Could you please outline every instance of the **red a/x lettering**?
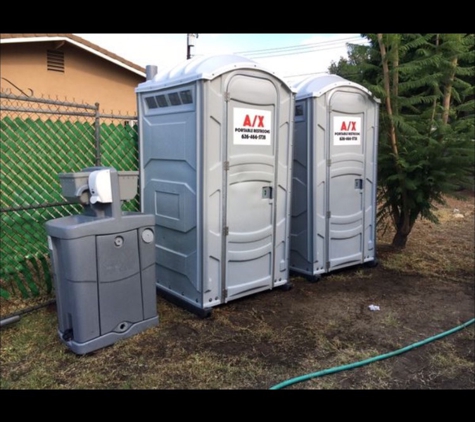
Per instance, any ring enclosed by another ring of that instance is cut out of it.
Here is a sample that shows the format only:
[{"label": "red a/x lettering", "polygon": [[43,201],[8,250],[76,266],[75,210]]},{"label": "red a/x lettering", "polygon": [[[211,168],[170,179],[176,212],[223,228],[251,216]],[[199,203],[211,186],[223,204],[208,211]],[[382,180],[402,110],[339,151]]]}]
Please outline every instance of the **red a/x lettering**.
[{"label": "red a/x lettering", "polygon": [[252,126],[251,121],[249,115],[246,115],[244,119],[243,125],[244,127],[247,126],[251,127]]}]

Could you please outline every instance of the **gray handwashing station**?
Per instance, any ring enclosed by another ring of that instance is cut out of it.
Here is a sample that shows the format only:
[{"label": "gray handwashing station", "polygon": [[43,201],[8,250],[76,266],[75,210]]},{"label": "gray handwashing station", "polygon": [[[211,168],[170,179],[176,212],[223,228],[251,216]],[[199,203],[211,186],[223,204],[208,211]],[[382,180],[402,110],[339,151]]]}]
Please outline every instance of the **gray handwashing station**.
[{"label": "gray handwashing station", "polygon": [[58,333],[61,341],[77,354],[85,354],[112,344],[121,339],[129,337],[158,324],[155,278],[155,268],[154,215],[122,211],[122,203],[134,198],[137,192],[138,172],[130,171],[119,171],[110,167],[90,167],[76,173],[59,173],[63,196],[70,202],[83,204],[83,213],[50,220],[45,224],[52,266],[58,316]]}]

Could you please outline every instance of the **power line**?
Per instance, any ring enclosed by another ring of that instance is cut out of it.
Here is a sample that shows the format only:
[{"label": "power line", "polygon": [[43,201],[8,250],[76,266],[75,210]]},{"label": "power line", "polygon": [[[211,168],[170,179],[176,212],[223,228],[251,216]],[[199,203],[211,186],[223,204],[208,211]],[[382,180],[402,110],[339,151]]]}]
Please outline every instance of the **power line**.
[{"label": "power line", "polygon": [[288,75],[282,76],[284,79],[289,81],[294,79],[308,77],[314,75],[321,75],[326,74],[329,72],[325,72],[321,71],[322,72],[313,72],[302,74]]},{"label": "power line", "polygon": [[348,37],[346,38],[342,38],[335,40],[335,39],[317,42],[318,43],[313,43],[302,45],[298,45],[283,47],[279,47],[257,50],[251,50],[243,51],[235,54],[253,53],[254,52],[256,53],[272,51],[277,50],[282,50],[300,48],[306,48],[309,46],[314,46],[330,44],[338,43],[344,41],[361,39],[361,37]]},{"label": "power line", "polygon": [[[358,36],[354,37],[341,38],[337,40],[330,40],[304,45],[298,45],[265,49],[245,51],[233,54],[239,54],[254,59],[275,58],[285,56],[311,53],[335,49],[339,48],[346,44],[352,43],[357,44],[363,44],[367,41],[361,37]],[[297,78],[320,74],[326,74],[327,72],[318,71],[320,72],[313,72],[302,74],[287,75],[283,77],[289,80]]]},{"label": "power line", "polygon": [[280,54],[272,54],[262,55],[256,56],[258,55],[252,56],[250,57],[246,55],[247,57],[255,59],[262,58],[266,58],[277,57],[293,55],[304,54],[313,53],[327,50],[331,50],[336,49],[343,46],[339,45],[341,46],[330,46],[323,48],[315,48],[306,50],[296,51],[289,52]]},{"label": "power line", "polygon": [[234,54],[244,55],[250,58],[258,58],[275,57],[288,55],[301,54],[326,50],[331,49],[335,49],[342,46],[342,44],[346,44],[352,41],[366,42],[362,37],[349,37],[336,40],[332,40],[309,44],[265,49],[258,50],[242,51]]}]

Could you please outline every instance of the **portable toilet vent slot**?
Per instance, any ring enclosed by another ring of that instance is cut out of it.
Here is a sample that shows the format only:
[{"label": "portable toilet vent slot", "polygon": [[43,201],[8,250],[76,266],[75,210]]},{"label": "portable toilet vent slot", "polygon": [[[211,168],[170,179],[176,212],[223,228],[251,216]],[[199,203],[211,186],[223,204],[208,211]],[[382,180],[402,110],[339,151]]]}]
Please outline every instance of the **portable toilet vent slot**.
[{"label": "portable toilet vent slot", "polygon": [[194,57],[173,68],[158,71],[149,68],[147,81],[137,87],[139,126],[140,164],[142,211],[155,215],[157,292],[198,315],[208,316],[213,307],[248,295],[282,286],[289,286],[288,268],[293,119],[295,93],[283,80],[249,59],[232,55]]},{"label": "portable toilet vent slot", "polygon": [[306,78],[293,86],[296,91],[295,125],[293,165],[290,270],[315,281],[322,274],[346,267],[361,264],[376,265],[377,157],[379,102],[366,88],[335,75],[323,75]]}]

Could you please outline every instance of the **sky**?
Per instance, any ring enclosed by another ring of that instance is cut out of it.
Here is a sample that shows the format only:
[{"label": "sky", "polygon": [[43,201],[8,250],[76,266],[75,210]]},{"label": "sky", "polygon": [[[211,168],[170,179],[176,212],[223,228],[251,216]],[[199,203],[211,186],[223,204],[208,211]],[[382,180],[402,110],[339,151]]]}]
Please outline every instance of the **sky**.
[{"label": "sky", "polygon": [[[357,34],[304,34],[298,33],[280,34],[232,34],[200,33],[190,38],[192,45],[189,50],[192,57],[213,54],[237,54],[253,60],[283,78],[290,81],[305,76],[326,73],[332,61],[338,62],[341,57],[347,58],[347,43],[361,44],[365,41]],[[75,33],[75,34],[125,59],[143,67],[154,64],[159,70],[172,67],[186,60],[188,53],[188,34],[184,33],[163,34],[141,33]]]}]

